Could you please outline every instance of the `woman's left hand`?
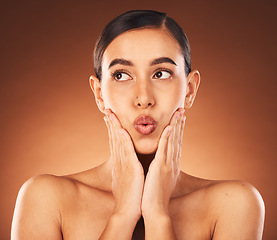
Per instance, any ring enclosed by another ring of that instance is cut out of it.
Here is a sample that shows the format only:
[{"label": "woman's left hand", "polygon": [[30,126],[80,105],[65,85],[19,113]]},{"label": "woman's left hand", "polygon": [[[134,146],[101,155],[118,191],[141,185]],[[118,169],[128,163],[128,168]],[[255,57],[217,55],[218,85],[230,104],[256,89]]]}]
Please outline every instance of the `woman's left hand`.
[{"label": "woman's left hand", "polygon": [[182,138],[185,120],[184,109],[178,109],[174,114],[171,120],[170,125],[165,128],[161,136],[156,154],[154,159],[149,167],[149,168],[145,182],[143,195],[142,202],[142,214],[144,218],[150,216],[150,218],[155,217],[159,214],[165,215],[169,215],[168,209],[171,196],[175,188],[180,171],[180,160],[182,144]]}]

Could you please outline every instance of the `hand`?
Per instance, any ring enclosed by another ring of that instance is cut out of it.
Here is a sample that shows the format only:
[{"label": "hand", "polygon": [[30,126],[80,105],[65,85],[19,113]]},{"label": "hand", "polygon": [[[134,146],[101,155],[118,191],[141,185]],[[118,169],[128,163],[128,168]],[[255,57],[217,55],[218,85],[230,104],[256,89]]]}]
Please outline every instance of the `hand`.
[{"label": "hand", "polygon": [[169,215],[168,209],[171,196],[175,188],[180,171],[180,161],[182,142],[182,138],[185,120],[184,109],[178,109],[174,114],[171,120],[170,125],[165,128],[161,136],[158,147],[155,157],[150,166],[146,177],[143,195],[142,204],[142,214],[145,218],[149,216],[152,217],[158,214]]},{"label": "hand", "polygon": [[141,215],[141,205],[142,195],[144,183],[144,172],[141,164],[139,161],[135,152],[133,144],[129,134],[121,125],[115,114],[113,114],[110,110],[106,110],[106,115],[104,119],[108,128],[110,148],[113,167],[112,174],[112,192],[115,199],[115,205],[114,214],[118,214],[122,216],[127,216],[137,221]]}]

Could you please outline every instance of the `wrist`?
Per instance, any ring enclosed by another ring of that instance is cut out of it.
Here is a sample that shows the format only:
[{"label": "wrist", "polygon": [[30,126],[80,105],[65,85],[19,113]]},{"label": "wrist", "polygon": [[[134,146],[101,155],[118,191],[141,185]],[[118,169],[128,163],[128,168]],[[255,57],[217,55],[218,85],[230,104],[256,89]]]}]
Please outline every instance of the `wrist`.
[{"label": "wrist", "polygon": [[145,229],[151,229],[153,230],[159,226],[159,229],[167,229],[168,227],[172,227],[172,221],[169,215],[164,213],[157,213],[153,215],[151,215],[143,216],[145,225]]},{"label": "wrist", "polygon": [[169,211],[167,207],[160,205],[156,204],[152,204],[147,207],[144,204],[144,207],[142,209],[142,216],[145,218],[153,218],[160,217],[169,216]]},{"label": "wrist", "polygon": [[163,209],[155,209],[157,210],[152,209],[151,211],[143,211],[142,214],[143,217],[146,222],[151,222],[155,221],[154,222],[158,220],[159,222],[159,220],[166,221],[169,219],[171,219],[168,211],[167,211]]},{"label": "wrist", "polygon": [[148,215],[148,216],[144,218],[145,228],[145,239],[173,239],[177,239],[175,233],[173,223],[169,215],[164,213],[160,213],[152,216]]},{"label": "wrist", "polygon": [[134,230],[137,223],[137,221],[136,221],[128,215],[125,214],[113,213],[110,217],[108,222],[99,240],[110,239],[131,239]]},{"label": "wrist", "polygon": [[141,216],[141,212],[132,212],[129,210],[130,211],[127,210],[123,211],[114,211],[114,213],[112,215],[113,218],[118,220],[119,221],[126,222],[128,224],[132,224],[132,223],[136,224],[138,220],[139,220]]}]

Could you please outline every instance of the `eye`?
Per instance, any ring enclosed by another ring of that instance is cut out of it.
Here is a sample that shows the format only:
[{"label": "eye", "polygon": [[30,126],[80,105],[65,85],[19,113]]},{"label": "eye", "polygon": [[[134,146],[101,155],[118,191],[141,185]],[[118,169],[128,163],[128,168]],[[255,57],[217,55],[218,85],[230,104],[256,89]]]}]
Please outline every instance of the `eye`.
[{"label": "eye", "polygon": [[167,79],[171,77],[172,76],[172,72],[168,70],[159,70],[154,74],[154,78],[161,79]]},{"label": "eye", "polygon": [[118,70],[116,71],[111,74],[114,79],[118,81],[125,81],[130,80],[132,79],[130,75],[122,71]]}]

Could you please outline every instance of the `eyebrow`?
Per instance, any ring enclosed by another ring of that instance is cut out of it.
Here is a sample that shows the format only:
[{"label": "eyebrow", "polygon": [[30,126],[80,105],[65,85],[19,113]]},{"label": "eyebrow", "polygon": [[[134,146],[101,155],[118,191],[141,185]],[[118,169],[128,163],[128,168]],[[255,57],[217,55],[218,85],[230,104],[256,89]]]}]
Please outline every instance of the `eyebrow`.
[{"label": "eyebrow", "polygon": [[[118,64],[128,66],[134,66],[134,64],[130,61],[125,59],[119,58],[115,58],[117,59],[112,60],[110,64],[109,65],[108,69],[109,69],[113,66]],[[165,57],[159,57],[161,58],[157,58],[152,61],[150,65],[151,66],[163,63],[169,63],[177,66],[177,65],[171,58]]]},{"label": "eyebrow", "polygon": [[163,63],[170,63],[177,66],[177,65],[171,58],[165,57],[159,57],[161,58],[157,58],[152,61],[150,65],[152,66],[155,65]]},{"label": "eyebrow", "polygon": [[117,64],[128,66],[133,66],[133,63],[130,61],[125,59],[119,58],[117,58],[113,60],[112,61],[109,65],[108,69],[109,69],[113,66]]}]

